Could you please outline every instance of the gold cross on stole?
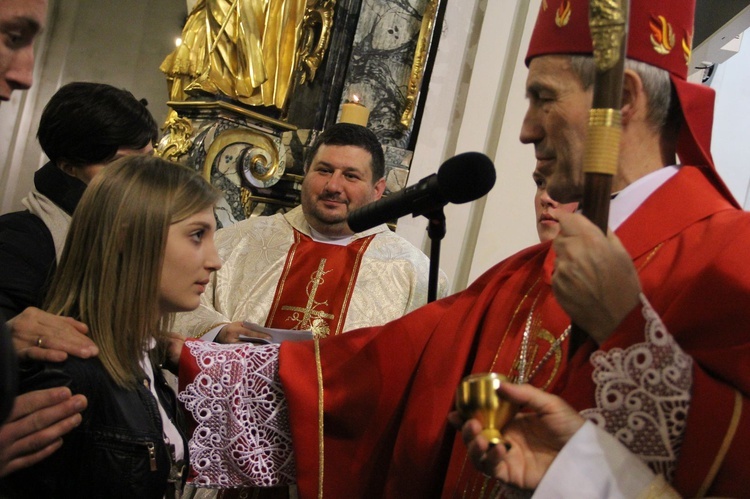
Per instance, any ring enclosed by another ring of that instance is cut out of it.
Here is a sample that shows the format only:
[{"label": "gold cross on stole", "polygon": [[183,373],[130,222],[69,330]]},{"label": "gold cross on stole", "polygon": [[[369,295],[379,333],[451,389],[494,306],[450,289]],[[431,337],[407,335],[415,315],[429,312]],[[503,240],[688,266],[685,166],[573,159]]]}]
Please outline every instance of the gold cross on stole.
[{"label": "gold cross on stole", "polygon": [[286,311],[295,312],[288,319],[297,323],[292,329],[296,329],[301,330],[308,329],[312,330],[313,334],[318,337],[324,337],[328,335],[330,329],[326,319],[332,319],[336,316],[315,309],[316,307],[328,305],[328,301],[316,301],[316,296],[318,289],[324,282],[324,276],[331,271],[325,271],[326,258],[320,260],[318,268],[311,276],[310,281],[306,287],[306,293],[309,298],[305,307],[298,307],[287,305],[281,307],[281,310]]}]

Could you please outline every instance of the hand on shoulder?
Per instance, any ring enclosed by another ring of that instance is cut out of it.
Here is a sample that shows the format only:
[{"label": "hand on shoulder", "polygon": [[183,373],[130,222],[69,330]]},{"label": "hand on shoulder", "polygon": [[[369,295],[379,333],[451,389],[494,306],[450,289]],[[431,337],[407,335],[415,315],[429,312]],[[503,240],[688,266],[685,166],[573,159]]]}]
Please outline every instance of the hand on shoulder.
[{"label": "hand on shoulder", "polygon": [[12,335],[15,349],[20,358],[52,362],[60,362],[66,359],[68,354],[83,358],[88,358],[98,355],[98,348],[88,336],[88,327],[84,324],[71,318],[58,316],[34,307],[29,307],[6,323]]}]

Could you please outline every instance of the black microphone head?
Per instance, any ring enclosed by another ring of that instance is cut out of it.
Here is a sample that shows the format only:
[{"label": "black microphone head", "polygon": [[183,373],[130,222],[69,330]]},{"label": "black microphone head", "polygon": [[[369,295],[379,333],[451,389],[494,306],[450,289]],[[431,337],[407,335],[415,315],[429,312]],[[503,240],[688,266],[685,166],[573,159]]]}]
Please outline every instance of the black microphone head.
[{"label": "black microphone head", "polygon": [[450,158],[443,163],[437,173],[439,189],[442,196],[449,202],[460,204],[478,199],[488,193],[494,185],[496,178],[496,174],[493,162],[484,154],[477,152],[466,152]]}]

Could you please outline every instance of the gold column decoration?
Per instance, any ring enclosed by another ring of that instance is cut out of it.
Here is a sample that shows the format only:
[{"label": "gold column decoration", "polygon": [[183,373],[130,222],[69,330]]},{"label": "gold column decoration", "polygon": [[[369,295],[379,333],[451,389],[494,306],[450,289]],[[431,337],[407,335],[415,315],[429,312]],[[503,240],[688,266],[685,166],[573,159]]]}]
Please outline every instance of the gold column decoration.
[{"label": "gold column decoration", "polygon": [[[302,26],[298,53],[299,65],[299,83],[303,84],[313,81],[325,55],[329,44],[336,0],[318,0],[314,3],[307,6]],[[319,35],[315,35],[319,29]]]},{"label": "gold column decoration", "polygon": [[191,136],[193,132],[192,122],[187,118],[181,117],[172,109],[162,129],[164,135],[157,147],[155,154],[164,159],[172,161],[185,154],[189,151],[192,145],[192,140]]},{"label": "gold column decoration", "polygon": [[403,127],[408,129],[411,125],[413,121],[416,102],[421,86],[424,74],[429,49],[440,0],[427,0],[423,17],[411,72],[409,82],[407,86],[407,93],[405,109],[401,117],[400,123]]}]

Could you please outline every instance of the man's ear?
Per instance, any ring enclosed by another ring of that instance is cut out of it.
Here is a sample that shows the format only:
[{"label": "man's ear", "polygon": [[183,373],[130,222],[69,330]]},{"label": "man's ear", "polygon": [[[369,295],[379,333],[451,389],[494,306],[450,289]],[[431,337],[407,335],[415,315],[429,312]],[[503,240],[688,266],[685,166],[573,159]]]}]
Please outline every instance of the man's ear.
[{"label": "man's ear", "polygon": [[625,69],[623,80],[623,90],[622,105],[621,109],[623,126],[626,126],[639,110],[645,110],[647,105],[646,98],[643,87],[643,83],[639,75],[634,71],[630,69]]},{"label": "man's ear", "polygon": [[386,184],[385,177],[381,177],[374,185],[373,187],[375,192],[374,199],[375,201],[379,200],[382,196],[386,188]]}]

